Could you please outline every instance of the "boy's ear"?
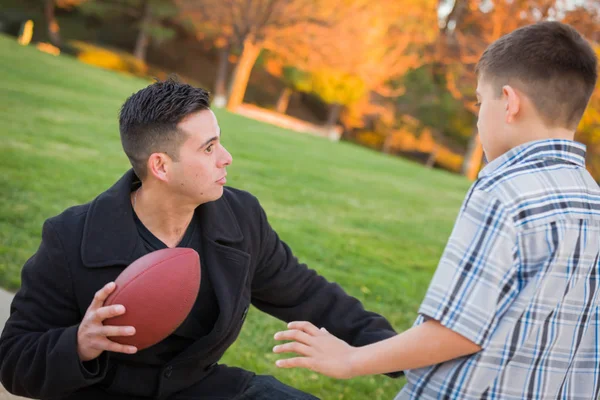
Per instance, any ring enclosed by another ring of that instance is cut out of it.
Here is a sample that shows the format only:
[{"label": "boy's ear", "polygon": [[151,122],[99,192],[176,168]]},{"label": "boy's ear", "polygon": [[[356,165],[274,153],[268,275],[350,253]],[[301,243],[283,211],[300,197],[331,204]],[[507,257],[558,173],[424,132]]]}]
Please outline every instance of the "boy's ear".
[{"label": "boy's ear", "polygon": [[502,87],[503,93],[502,99],[505,103],[505,115],[506,123],[510,123],[514,122],[516,118],[520,111],[521,105],[521,94],[517,92],[514,88],[509,85],[506,85]]}]

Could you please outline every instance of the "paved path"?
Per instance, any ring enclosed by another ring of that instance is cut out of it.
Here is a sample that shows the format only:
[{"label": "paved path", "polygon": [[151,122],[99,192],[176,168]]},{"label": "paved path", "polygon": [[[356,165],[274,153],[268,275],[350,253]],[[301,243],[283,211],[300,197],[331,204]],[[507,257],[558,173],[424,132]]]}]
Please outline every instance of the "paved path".
[{"label": "paved path", "polygon": [[13,295],[10,293],[0,288],[0,332],[4,327],[5,323],[9,315],[10,304],[12,300]]},{"label": "paved path", "polygon": [[[13,295],[0,288],[0,332],[4,327],[5,323],[9,315],[10,305]],[[4,388],[0,384],[0,400],[10,400],[25,399],[23,398],[14,396],[6,392]]]}]

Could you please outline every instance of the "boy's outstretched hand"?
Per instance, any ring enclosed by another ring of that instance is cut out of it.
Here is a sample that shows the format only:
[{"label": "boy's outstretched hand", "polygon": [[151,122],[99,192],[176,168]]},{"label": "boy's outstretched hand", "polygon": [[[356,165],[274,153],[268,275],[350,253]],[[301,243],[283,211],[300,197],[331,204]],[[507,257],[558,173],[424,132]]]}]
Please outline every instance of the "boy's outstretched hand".
[{"label": "boy's outstretched hand", "polygon": [[358,376],[388,373],[424,367],[440,363],[480,351],[481,347],[464,336],[444,326],[435,320],[428,320],[423,323],[385,340],[360,347],[353,347],[332,335],[308,322],[293,322],[288,325],[289,330],[275,334],[275,340],[292,340],[292,342],[274,347],[274,353],[298,353],[301,357],[277,361],[277,366],[284,368],[302,367],[334,378],[347,379]]},{"label": "boy's outstretched hand", "polygon": [[353,369],[353,359],[357,348],[349,345],[328,332],[323,328],[319,329],[309,322],[290,322],[287,331],[279,332],[274,335],[276,340],[291,340],[291,342],[275,346],[273,350],[276,353],[295,353],[302,356],[288,359],[278,360],[275,365],[282,368],[291,368],[302,367],[338,379],[348,379],[355,376]]}]

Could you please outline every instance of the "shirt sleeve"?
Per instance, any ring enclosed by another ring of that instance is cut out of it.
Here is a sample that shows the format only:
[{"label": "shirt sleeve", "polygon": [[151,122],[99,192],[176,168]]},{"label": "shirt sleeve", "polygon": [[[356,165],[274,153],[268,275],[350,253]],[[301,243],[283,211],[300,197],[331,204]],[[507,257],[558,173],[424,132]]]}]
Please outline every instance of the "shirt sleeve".
[{"label": "shirt sleeve", "polygon": [[519,293],[517,269],[518,265],[517,235],[513,220],[504,205],[490,193],[473,188],[464,202],[436,271],[420,308],[417,324],[429,319],[437,320],[444,326],[460,334],[481,347],[485,347],[491,334],[495,329],[499,320]]}]

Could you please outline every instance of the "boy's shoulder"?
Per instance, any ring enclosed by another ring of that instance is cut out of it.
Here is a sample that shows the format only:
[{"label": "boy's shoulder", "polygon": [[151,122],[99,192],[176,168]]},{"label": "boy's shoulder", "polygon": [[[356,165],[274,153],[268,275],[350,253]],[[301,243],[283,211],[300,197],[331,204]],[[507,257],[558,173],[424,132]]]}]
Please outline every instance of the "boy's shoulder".
[{"label": "boy's shoulder", "polygon": [[565,217],[588,218],[600,220],[600,188],[586,169],[578,166],[564,164],[552,159],[546,159],[523,163],[518,163],[481,176],[472,186],[472,191],[484,192],[486,197],[499,202],[509,213],[517,226],[523,227],[542,224]]}]

